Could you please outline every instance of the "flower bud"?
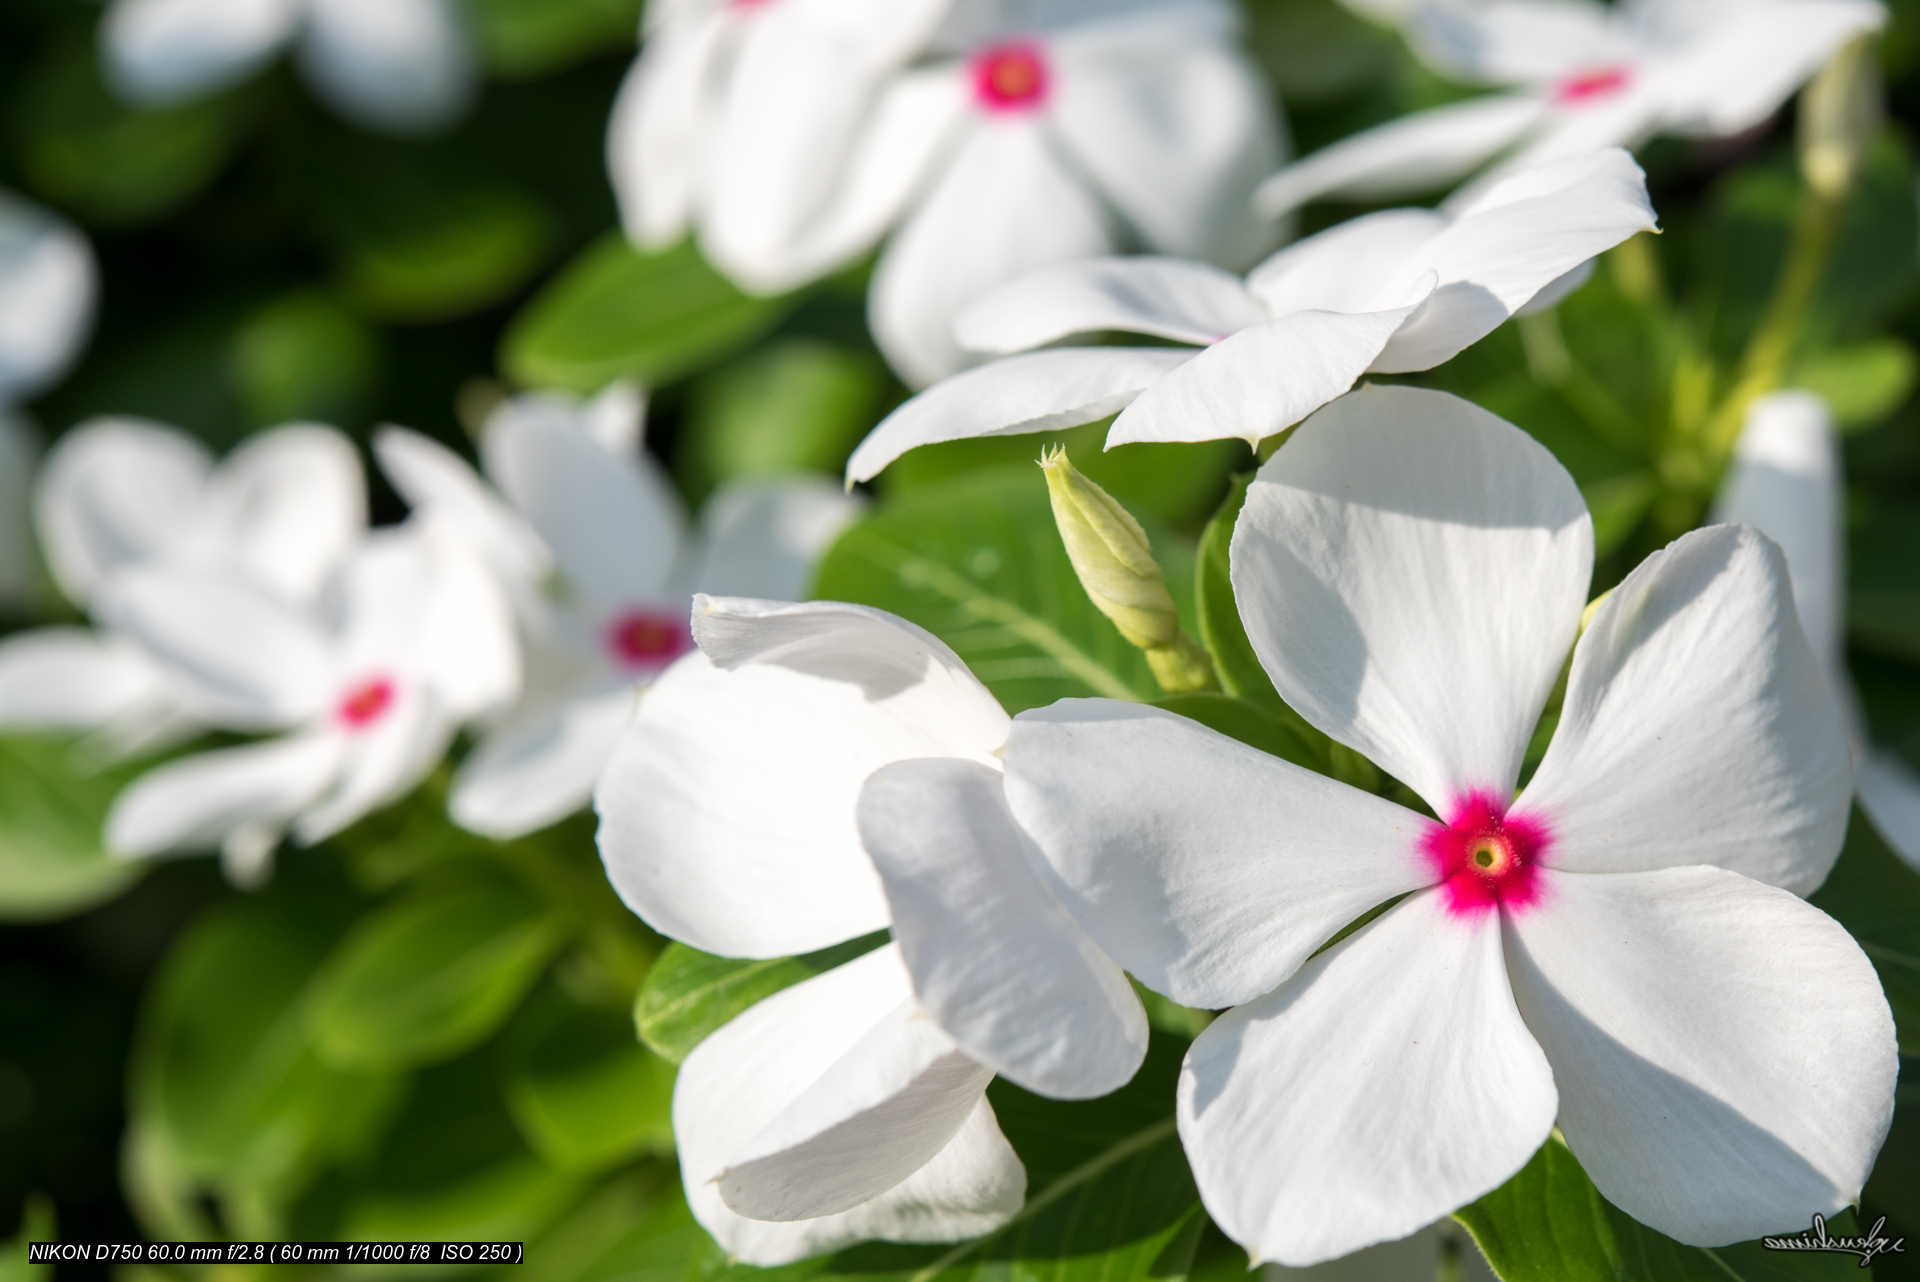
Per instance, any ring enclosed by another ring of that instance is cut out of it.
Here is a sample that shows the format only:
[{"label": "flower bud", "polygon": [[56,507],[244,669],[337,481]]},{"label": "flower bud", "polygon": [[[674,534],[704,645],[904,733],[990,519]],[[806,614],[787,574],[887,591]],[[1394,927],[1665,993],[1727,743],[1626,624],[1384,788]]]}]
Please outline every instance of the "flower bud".
[{"label": "flower bud", "polygon": [[1801,95],[1799,130],[1799,159],[1804,179],[1819,196],[1832,201],[1845,196],[1854,186],[1882,120],[1882,95],[1875,38],[1867,34],[1844,46],[1808,83]]}]

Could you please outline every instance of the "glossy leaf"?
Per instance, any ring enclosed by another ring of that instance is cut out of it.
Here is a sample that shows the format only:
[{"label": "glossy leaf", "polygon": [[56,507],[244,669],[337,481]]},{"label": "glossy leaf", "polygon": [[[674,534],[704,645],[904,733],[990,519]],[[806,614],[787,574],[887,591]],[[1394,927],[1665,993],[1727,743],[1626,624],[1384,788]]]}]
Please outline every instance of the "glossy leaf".
[{"label": "glossy leaf", "polygon": [[39,921],[65,916],[111,899],[145,874],[148,865],[114,860],[102,847],[100,833],[112,799],[140,769],[129,765],[98,773],[86,771],[76,759],[74,746],[64,741],[36,738],[0,738],[0,921]]},{"label": "glossy leaf", "polygon": [[343,300],[370,318],[408,323],[425,323],[462,317],[502,301],[526,284],[545,262],[555,236],[554,220],[544,205],[527,194],[511,187],[488,187],[454,194],[416,223],[348,246],[338,275]]},{"label": "glossy leaf", "polygon": [[1864,427],[1884,420],[1905,402],[1915,387],[1920,361],[1913,347],[1899,338],[1883,337],[1868,341],[1827,348],[1805,359],[1789,382],[1794,386],[1819,394],[1829,405],[1836,421],[1844,428]]},{"label": "glossy leaf", "polygon": [[854,349],[810,339],[786,339],[702,376],[692,387],[689,425],[676,460],[683,485],[696,499],[721,482],[738,477],[812,471],[839,475],[850,452],[874,422],[886,373],[873,357]]},{"label": "glossy leaf", "polygon": [[707,264],[690,242],[655,254],[639,253],[615,232],[590,246],[516,316],[503,341],[500,364],[517,383],[591,393],[620,378],[632,378],[649,387],[664,384],[720,359],[770,328],[791,305],[791,298],[765,299],[746,296]]},{"label": "glossy leaf", "polygon": [[678,1064],[704,1038],[761,999],[867,953],[885,942],[885,933],[876,933],[803,956],[762,960],[740,960],[713,956],[676,942],[668,946],[653,964],[634,1006],[634,1026],[645,1045],[668,1062]]}]

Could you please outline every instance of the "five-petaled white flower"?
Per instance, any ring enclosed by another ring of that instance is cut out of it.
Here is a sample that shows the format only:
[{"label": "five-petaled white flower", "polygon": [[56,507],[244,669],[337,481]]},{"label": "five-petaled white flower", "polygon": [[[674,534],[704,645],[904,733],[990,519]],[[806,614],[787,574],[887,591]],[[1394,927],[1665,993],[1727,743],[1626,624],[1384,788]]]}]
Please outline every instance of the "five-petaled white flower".
[{"label": "five-petaled white flower", "polygon": [[517,606],[527,674],[519,700],[488,728],[455,779],[450,808],[455,821],[472,830],[504,840],[548,825],[586,806],[603,767],[633,709],[635,692],[694,647],[687,620],[692,589],[789,598],[803,592],[819,552],[858,514],[860,503],[823,477],[780,477],[734,481],[711,496],[693,533],[668,477],[640,448],[643,402],[633,389],[618,385],[589,403],[554,393],[530,393],[504,403],[487,422],[480,452],[496,493],[458,456],[422,436],[389,427],[375,442],[384,469],[416,507],[417,518],[485,557]]},{"label": "five-petaled white flower", "polygon": [[963,343],[980,350],[1014,352],[1101,330],[1139,333],[1202,347],[1063,347],[1013,356],[956,376],[908,401],[882,422],[850,458],[848,481],[866,481],[911,447],[959,438],[1050,430],[1098,420],[1119,410],[1106,444],[1242,438],[1256,444],[1349,390],[1364,373],[1431,369],[1478,341],[1604,249],[1656,224],[1640,168],[1625,152],[1614,148],[1514,175],[1453,216],[1422,209],[1382,211],[1342,224],[1281,250],[1243,281],[1203,264],[1155,258],[1097,259],[1044,270],[983,297],[960,315],[956,329]]},{"label": "five-petaled white flower", "polygon": [[[1307,1264],[1407,1234],[1500,1185],[1558,1128],[1602,1194],[1631,1216],[1685,1243],[1710,1247],[1789,1229],[1855,1201],[1890,1122],[1897,1060],[1892,1019],[1871,964],[1843,928],[1796,896],[1819,885],[1842,845],[1851,783],[1842,724],[1796,617],[1782,555],[1753,529],[1722,525],[1690,533],[1639,566],[1579,630],[1592,562],[1592,525],[1573,480],[1542,446],[1491,414],[1438,392],[1368,387],[1305,423],[1258,474],[1232,540],[1232,583],[1252,643],[1280,693],[1305,719],[1407,783],[1443,821],[1306,771],[1163,711],[1103,700],[1067,701],[1016,719],[1005,756],[1012,812],[1043,849],[1059,896],[1107,952],[1147,985],[1195,1007],[1230,1007],[1192,1045],[1178,1090],[1178,1124],[1212,1218],[1260,1258]],[[1538,772],[1515,797],[1523,756],[1571,646],[1564,709]],[[1339,929],[1386,903],[1386,912],[1328,948]]]},{"label": "five-petaled white flower", "polygon": [[1809,391],[1783,391],[1762,398],[1751,407],[1714,510],[1714,520],[1752,525],[1780,545],[1789,567],[1798,615],[1821,668],[1846,713],[1855,763],[1857,795],[1863,810],[1889,846],[1910,864],[1920,869],[1920,777],[1893,752],[1873,746],[1845,660],[1845,546],[1843,465],[1827,402]]},{"label": "five-petaled white flower", "polygon": [[699,597],[693,621],[700,648],[665,673],[642,702],[595,794],[607,875],[628,905],[657,930],[709,952],[754,959],[815,950],[891,926],[895,942],[757,1004],[702,1042],[679,1069],[673,1119],[686,1193],[697,1218],[733,1256],[759,1265],[789,1262],[861,1240],[956,1241],[992,1230],[1021,1208],[1026,1176],[982,1093],[996,1072],[1035,1092],[1059,1098],[1097,1097],[1126,1083],[1146,1052],[1146,1016],[1125,977],[1049,895],[1006,808],[995,754],[1008,730],[1007,714],[950,649],[923,630],[881,611],[835,602],[795,604]]},{"label": "five-petaled white flower", "polygon": [[[296,423],[257,434],[216,464],[203,444],[176,429],[144,420],[108,418],[86,422],[58,440],[39,473],[33,506],[42,550],[55,581],[69,600],[97,617],[119,578],[138,568],[162,565],[234,571],[292,607],[306,608],[367,530],[365,482],[357,451],[346,437],[331,427]],[[159,664],[131,639],[113,631],[61,626],[31,630],[0,640],[0,728],[99,733],[109,755],[132,753],[185,737],[204,727]]]},{"label": "five-petaled white flower", "polygon": [[1284,155],[1274,106],[1257,71],[1232,43],[1238,19],[1232,6],[1215,0],[683,0],[650,10],[648,41],[614,111],[608,156],[630,236],[646,247],[669,243],[697,224],[706,254],[746,289],[785,291],[860,256],[898,223],[872,278],[869,321],[883,353],[907,382],[925,385],[969,363],[950,332],[955,310],[994,285],[1046,265],[1136,246],[1243,267],[1273,244],[1273,226],[1248,205],[1253,186]]},{"label": "five-petaled white flower", "polygon": [[1626,0],[1610,6],[1591,0],[1428,0],[1411,8],[1406,32],[1416,52],[1443,74],[1468,83],[1511,86],[1513,90],[1418,112],[1356,134],[1292,163],[1261,186],[1257,204],[1274,216],[1318,198],[1366,201],[1398,199],[1451,185],[1510,148],[1494,173],[1608,146],[1636,147],[1659,133],[1711,138],[1735,135],[1762,123],[1843,44],[1885,22],[1885,9],[1875,0]]},{"label": "five-petaled white flower", "polygon": [[400,134],[426,133],[445,127],[465,111],[476,93],[478,69],[470,38],[455,0],[113,0],[100,25],[100,40],[109,81],[122,96],[140,105],[166,105],[211,94],[252,76],[290,44],[296,46],[300,67],[316,92],[338,113],[363,126]]}]

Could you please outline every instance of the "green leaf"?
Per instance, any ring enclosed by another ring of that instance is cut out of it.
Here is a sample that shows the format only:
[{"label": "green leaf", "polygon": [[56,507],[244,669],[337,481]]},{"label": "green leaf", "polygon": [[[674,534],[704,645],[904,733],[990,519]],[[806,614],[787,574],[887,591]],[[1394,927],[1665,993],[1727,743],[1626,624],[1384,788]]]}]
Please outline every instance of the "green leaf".
[{"label": "green leaf", "polygon": [[468,10],[487,69],[498,79],[527,79],[558,71],[600,53],[633,47],[644,0],[468,0]]},{"label": "green leaf", "polygon": [[794,304],[792,297],[765,299],[746,296],[705,262],[690,242],[652,254],[637,252],[616,232],[590,246],[516,316],[504,337],[500,362],[510,378],[522,384],[591,393],[624,376],[655,387],[713,363],[765,332]]},{"label": "green leaf", "polygon": [[1876,968],[1895,1018],[1903,1053],[1920,1055],[1920,876],[1894,856],[1864,812],[1856,806],[1852,815],[1844,848],[1826,882],[1810,896],[1808,901],[1841,923],[1862,947]]},{"label": "green leaf", "polygon": [[1301,735],[1290,722],[1276,718],[1245,700],[1217,693],[1192,693],[1165,697],[1155,701],[1156,706],[1186,717],[1250,746],[1307,768],[1323,772],[1328,768],[1323,745]]},{"label": "green leaf", "polygon": [[671,1107],[674,1067],[636,1043],[632,1019],[622,1010],[582,1006],[555,989],[538,995],[523,1011],[508,1039],[506,1090],[507,1105],[531,1146],[548,1164],[564,1170],[594,1171],[645,1153],[672,1153]]},{"label": "green leaf", "polygon": [[527,283],[545,262],[556,234],[554,219],[543,204],[522,191],[497,186],[454,193],[426,211],[424,219],[348,246],[337,276],[341,299],[356,310],[375,319],[407,323],[429,323],[463,317],[505,300]]},{"label": "green leaf", "polygon": [[113,859],[103,848],[100,835],[114,796],[143,766],[124,766],[92,774],[79,769],[72,744],[59,740],[32,738],[0,738],[0,921],[40,921],[68,915],[112,899],[144,874],[148,865]]},{"label": "green leaf", "polygon": [[[1862,1277],[1857,1256],[1769,1251],[1756,1242],[1715,1249],[1686,1247],[1634,1221],[1602,1198],[1569,1149],[1556,1136],[1506,1185],[1456,1213],[1503,1282],[1791,1282],[1806,1279]],[[1857,1233],[1851,1211],[1831,1219],[1831,1233]]]},{"label": "green leaf", "polygon": [[329,1063],[344,1068],[403,1068],[453,1057],[487,1037],[505,1020],[566,939],[562,922],[517,883],[485,874],[417,890],[384,906],[362,920],[329,959],[312,995],[311,1022],[317,1046]]},{"label": "green leaf", "polygon": [[677,464],[683,487],[695,502],[719,483],[738,477],[814,471],[839,475],[851,450],[872,425],[885,375],[879,363],[867,353],[815,340],[785,339],[702,376],[691,389],[689,429],[682,437]]},{"label": "green leaf", "polygon": [[[1144,658],[1094,606],[1079,583],[1054,524],[1044,479],[1036,466],[1023,465],[970,472],[888,503],[842,536],[821,564],[814,596],[856,602],[888,610],[928,629],[952,647],[1010,712],[1045,705],[1063,697],[1101,696],[1139,701],[1158,697],[1159,688]],[[1149,536],[1176,602],[1191,600],[1192,549],[1174,534],[1148,525]]]},{"label": "green leaf", "polygon": [[712,956],[676,942],[667,947],[653,965],[634,1005],[634,1026],[643,1042],[663,1059],[677,1065],[705,1037],[763,998],[859,957],[886,942],[883,931],[802,956],[764,960],[738,960]]},{"label": "green leaf", "polygon": [[379,373],[382,358],[378,335],[318,290],[301,290],[272,301],[249,315],[234,335],[229,374],[246,422],[255,428],[293,421],[341,422],[357,417]]},{"label": "green leaf", "polygon": [[539,1260],[540,1282],[682,1282],[693,1255],[705,1239],[686,1206],[677,1169],[670,1161],[646,1162],[609,1180],[535,1241],[527,1242],[527,1258]]},{"label": "green leaf", "polygon": [[1639,525],[1660,492],[1657,480],[1650,473],[1632,472],[1583,486],[1582,493],[1593,519],[1596,558],[1604,557],[1620,547]]},{"label": "green leaf", "polygon": [[18,1232],[14,1238],[0,1244],[0,1282],[53,1282],[55,1265],[50,1262],[32,1264],[28,1262],[28,1243],[35,1241],[48,1242],[59,1241],[53,1202],[43,1195],[35,1194],[27,1199]]},{"label": "green leaf", "polygon": [[1849,532],[1848,621],[1850,640],[1855,646],[1910,663],[1920,663],[1920,556],[1920,504],[1876,505],[1864,524]]},{"label": "green leaf", "polygon": [[1230,576],[1230,547],[1232,534],[1253,476],[1234,477],[1228,494],[1201,535],[1195,579],[1200,638],[1213,657],[1223,690],[1276,716],[1287,710],[1254,650],[1238,612]]},{"label": "green leaf", "polygon": [[1909,343],[1889,335],[1867,341],[1828,348],[1811,354],[1797,369],[1789,385],[1817,393],[1826,400],[1838,424],[1845,428],[1867,427],[1886,419],[1904,404],[1913,391],[1920,368],[1920,358]]}]

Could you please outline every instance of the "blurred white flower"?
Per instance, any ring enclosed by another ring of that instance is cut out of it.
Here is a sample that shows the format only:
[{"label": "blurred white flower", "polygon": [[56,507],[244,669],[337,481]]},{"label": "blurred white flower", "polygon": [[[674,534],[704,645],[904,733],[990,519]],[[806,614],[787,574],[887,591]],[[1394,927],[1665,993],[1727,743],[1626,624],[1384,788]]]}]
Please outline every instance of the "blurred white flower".
[{"label": "blurred white flower", "polygon": [[895,943],[757,1004],[701,1043],[681,1066],[673,1115],[687,1194],[698,1220],[736,1257],[758,1264],[788,1263],[860,1240],[955,1241],[994,1229],[1021,1207],[1026,1178],[982,1094],[995,1073],[1054,1098],[1091,1098],[1119,1087],[1136,1071],[1146,1048],[1146,1017],[1124,976],[1050,896],[1005,805],[996,756],[1009,724],[1004,710],[951,650],[923,630],[876,609],[830,602],[796,604],[699,597],[693,622],[701,651],[678,662],[648,692],[595,793],[607,873],[628,906],[659,931],[712,953],[759,958],[813,950],[891,926]]},{"label": "blurred white flower", "polygon": [[629,235],[644,247],[667,245],[696,225],[706,254],[746,289],[767,294],[793,288],[859,257],[899,223],[875,270],[869,301],[872,332],[895,369],[911,384],[931,383],[968,363],[950,332],[954,312],[989,287],[1045,265],[1136,246],[1243,267],[1272,245],[1276,230],[1247,206],[1254,184],[1284,156],[1276,109],[1257,70],[1233,44],[1238,15],[1221,0],[684,0],[650,10],[647,44],[615,107],[608,154]]},{"label": "blurred white flower", "polygon": [[1106,444],[1241,437],[1256,445],[1344,393],[1365,373],[1428,370],[1482,338],[1598,253],[1655,224],[1640,168],[1625,151],[1611,149],[1514,174],[1453,215],[1422,209],[1387,210],[1349,221],[1283,249],[1243,281],[1204,264],[1157,258],[1097,259],[1046,269],[991,292],[960,313],[955,331],[969,347],[1004,354],[1100,331],[1130,331],[1203,347],[1058,347],[1003,359],[957,376],[909,400],[876,428],[848,462],[848,481],[866,481],[911,447],[959,438],[1051,430],[1118,414]]},{"label": "blurred white flower", "polygon": [[311,87],[337,112],[362,126],[402,134],[426,133],[445,127],[466,111],[477,91],[478,65],[459,7],[450,0],[112,0],[99,30],[108,81],[126,99],[142,106],[163,106],[203,97],[253,76],[290,44]]},{"label": "blurred white flower", "polygon": [[419,435],[387,428],[375,442],[383,468],[416,507],[416,518],[485,556],[517,605],[525,635],[526,681],[520,700],[487,730],[455,779],[450,812],[463,827],[504,840],[544,827],[585,807],[615,740],[632,713],[635,692],[694,646],[687,622],[692,589],[790,598],[803,593],[817,556],[857,514],[862,503],[820,476],[734,481],[711,496],[691,533],[670,481],[640,446],[643,405],[636,392],[618,386],[590,403],[551,393],[531,393],[504,403],[485,426],[481,455],[494,491],[459,457]]},{"label": "blurred white flower", "polygon": [[1711,138],[1735,135],[1762,123],[1847,41],[1884,23],[1886,14],[1878,0],[1624,0],[1611,6],[1591,0],[1426,0],[1408,11],[1406,32],[1414,49],[1441,74],[1469,83],[1514,87],[1509,91],[1413,113],[1326,147],[1276,173],[1258,192],[1259,207],[1276,216],[1313,199],[1390,200],[1449,186],[1505,151],[1497,173],[1606,146],[1636,147],[1659,133]]},{"label": "blurred white flower", "polygon": [[[42,552],[57,584],[73,604],[94,613],[121,577],[145,566],[168,565],[232,571],[296,608],[307,606],[366,530],[365,480],[357,451],[346,437],[331,427],[296,423],[252,436],[217,465],[203,445],[179,430],[144,420],[108,418],[82,424],[56,442],[34,483],[34,510]],[[139,647],[107,630],[54,626],[0,639],[0,728],[100,733],[110,754],[131,753],[190,734],[201,725],[173,692],[164,673]]]},{"label": "blurred white flower", "polygon": [[[1254,648],[1281,695],[1311,723],[1409,785],[1445,823],[1269,756],[1166,711],[1103,700],[1070,700],[1016,719],[1005,755],[1012,812],[1043,850],[1060,898],[1100,945],[1144,983],[1194,1007],[1234,1006],[1194,1041],[1179,1085],[1179,1127],[1209,1214],[1259,1258],[1306,1265],[1406,1235],[1506,1182],[1558,1127],[1603,1196],[1637,1220],[1690,1245],[1718,1246],[1792,1228],[1854,1202],[1888,1128],[1898,1059],[1891,1016],[1871,964],[1844,929],[1796,896],[1818,886],[1841,848],[1851,792],[1845,734],[1797,618],[1781,553],[1752,528],[1717,526],[1687,535],[1639,566],[1579,629],[1592,566],[1592,524],[1572,477],[1532,438],[1482,410],[1436,391],[1370,387],[1335,403],[1297,430],[1252,484],[1232,542],[1232,584]],[[1563,715],[1539,771],[1515,798],[1522,758],[1571,646]],[[1386,913],[1322,951],[1340,929],[1385,903]]]},{"label": "blurred white flower", "polygon": [[1714,521],[1752,525],[1780,545],[1790,570],[1796,608],[1820,666],[1846,715],[1855,765],[1858,801],[1880,835],[1903,860],[1920,870],[1920,776],[1897,755],[1873,746],[1845,660],[1845,525],[1843,465],[1830,411],[1824,399],[1805,391],[1782,391],[1759,399],[1750,410],[1713,512]]},{"label": "blurred white flower", "polygon": [[35,205],[0,190],[0,410],[37,395],[64,374],[82,347],[92,322],[97,290],[97,266],[86,238],[64,220]]},{"label": "blurred white flower", "polygon": [[314,608],[296,607],[230,566],[149,565],[117,575],[100,608],[101,616],[163,666],[172,689],[201,724],[240,732],[277,734],[262,742],[187,756],[141,775],[119,795],[107,820],[106,845],[124,859],[218,849],[231,876],[243,884],[259,879],[275,846],[289,829],[302,845],[322,840],[409,791],[442,759],[458,726],[513,697],[519,678],[511,617],[505,598],[475,558],[456,554],[416,527],[372,533],[347,557]]},{"label": "blurred white flower", "polygon": [[38,577],[38,561],[34,545],[31,518],[31,493],[33,473],[39,454],[39,439],[31,423],[0,407],[0,614],[25,612]]}]

